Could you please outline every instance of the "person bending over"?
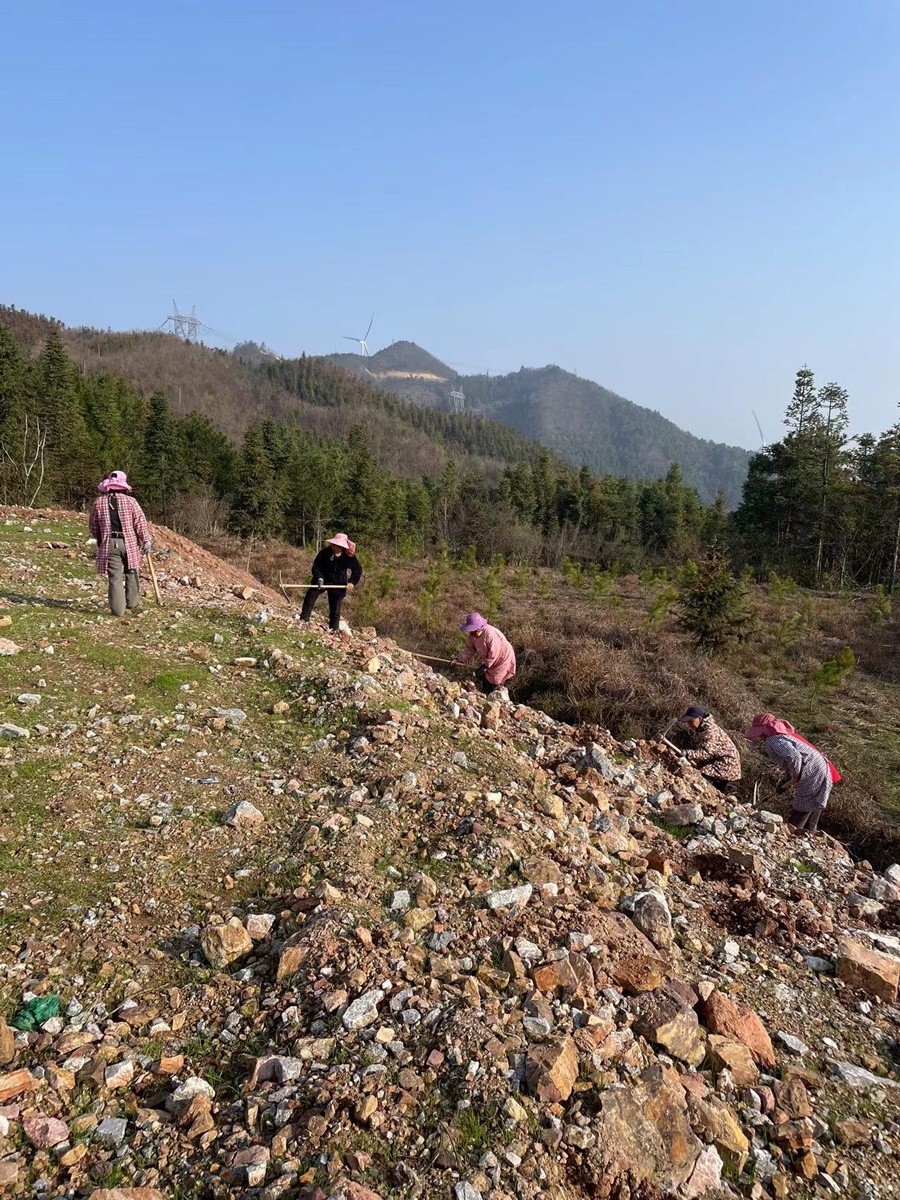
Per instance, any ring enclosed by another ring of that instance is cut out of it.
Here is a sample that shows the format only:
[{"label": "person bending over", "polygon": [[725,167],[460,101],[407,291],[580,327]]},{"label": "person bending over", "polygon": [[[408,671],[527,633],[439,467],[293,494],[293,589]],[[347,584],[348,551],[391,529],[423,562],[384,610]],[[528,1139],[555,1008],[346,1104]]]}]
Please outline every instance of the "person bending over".
[{"label": "person bending over", "polygon": [[467,647],[452,660],[463,664],[477,658],[479,663],[476,673],[478,685],[486,692],[507,685],[516,673],[516,659],[512,645],[501,631],[488,623],[480,613],[469,612],[459,630],[468,634]]},{"label": "person bending over", "polygon": [[755,716],[746,736],[748,740],[760,742],[767,755],[783,772],[775,789],[780,793],[791,792],[791,809],[788,820],[795,829],[816,832],[820,818],[827,805],[833,784],[840,780],[840,775],[825,755],[800,735],[789,722],[776,718],[772,713],[763,713]]},{"label": "person bending over", "polygon": [[692,747],[682,752],[682,756],[723,794],[735,794],[735,785],[741,780],[741,764],[738,749],[730,737],[714,720],[708,710],[698,705],[691,705],[679,721],[688,727]]}]

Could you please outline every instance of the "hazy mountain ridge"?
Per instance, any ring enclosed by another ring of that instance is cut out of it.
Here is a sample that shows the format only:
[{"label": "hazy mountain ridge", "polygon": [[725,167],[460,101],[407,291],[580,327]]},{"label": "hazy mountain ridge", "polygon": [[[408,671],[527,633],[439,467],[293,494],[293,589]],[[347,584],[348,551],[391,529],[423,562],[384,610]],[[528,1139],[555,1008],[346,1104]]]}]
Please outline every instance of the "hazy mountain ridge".
[{"label": "hazy mountain ridge", "polygon": [[711,500],[720,488],[733,508],[739,501],[751,454],[748,450],[702,439],[684,430],[654,410],[639,405],[599,385],[555,366],[527,368],[501,376],[475,375],[463,376],[413,343],[399,341],[369,357],[354,354],[330,356],[330,360],[406,400],[427,407],[448,408],[450,387],[457,386],[464,391],[466,411],[478,411],[549,447],[576,466],[586,465],[598,473],[641,479],[663,476],[673,460],[679,463],[686,480],[695,486],[704,500]]},{"label": "hazy mountain ridge", "polygon": [[[673,460],[679,462],[685,479],[709,502],[721,487],[731,508],[738,503],[751,454],[745,450],[697,438],[655,412],[555,366],[523,369],[503,376],[461,375],[416,344],[401,340],[368,357],[353,352],[313,360],[341,370],[369,387],[348,384],[345,406],[324,411],[311,396],[283,384],[278,366],[291,362],[248,353],[246,342],[235,355],[157,332],[96,330],[88,327],[65,327],[45,316],[0,305],[0,318],[30,357],[38,352],[53,323],[59,325],[68,350],[87,373],[118,375],[145,392],[164,391],[177,415],[199,411],[230,437],[239,439],[250,420],[299,420],[325,432],[344,434],[354,421],[371,428],[380,458],[411,477],[440,471],[449,453],[495,456],[500,443],[485,430],[469,429],[468,413],[477,413],[551,449],[575,466],[638,480],[663,476]],[[403,412],[385,410],[384,392],[424,409],[447,410],[452,387],[464,390],[466,413],[454,419],[458,427],[449,443],[442,429],[439,444],[431,444],[438,431],[403,429],[404,453],[392,447]],[[527,452],[523,445],[505,447],[516,461]]]}]

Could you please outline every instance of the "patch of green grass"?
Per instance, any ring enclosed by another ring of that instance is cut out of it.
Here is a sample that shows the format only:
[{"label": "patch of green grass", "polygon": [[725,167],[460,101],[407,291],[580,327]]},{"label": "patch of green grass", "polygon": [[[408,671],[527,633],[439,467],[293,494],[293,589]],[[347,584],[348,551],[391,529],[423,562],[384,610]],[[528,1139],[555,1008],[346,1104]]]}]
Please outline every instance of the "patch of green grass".
[{"label": "patch of green grass", "polygon": [[655,826],[679,841],[684,841],[693,835],[693,826],[678,826],[667,823],[660,817],[654,814],[650,814],[650,819]]},{"label": "patch of green grass", "polygon": [[818,865],[813,863],[795,860],[791,860],[793,867],[800,873],[806,875],[822,875],[821,869]]},{"label": "patch of green grass", "polygon": [[457,1147],[460,1157],[477,1160],[485,1150],[496,1115],[496,1106],[490,1105],[479,1109],[472,1105],[459,1111],[456,1116],[455,1125],[459,1137]]},{"label": "patch of green grass", "polygon": [[146,655],[140,651],[114,642],[96,642],[80,637],[79,655],[85,663],[108,670],[121,669],[132,677],[139,678],[146,664]]},{"label": "patch of green grass", "polygon": [[167,670],[153,677],[149,682],[149,686],[167,694],[178,692],[184,684],[193,683],[199,684],[209,679],[209,672],[200,667],[185,666],[179,668]]},{"label": "patch of green grass", "polygon": [[148,1042],[147,1046],[143,1048],[143,1052],[149,1057],[154,1060],[159,1059],[162,1055],[164,1048],[164,1043],[161,1038],[157,1037]]}]

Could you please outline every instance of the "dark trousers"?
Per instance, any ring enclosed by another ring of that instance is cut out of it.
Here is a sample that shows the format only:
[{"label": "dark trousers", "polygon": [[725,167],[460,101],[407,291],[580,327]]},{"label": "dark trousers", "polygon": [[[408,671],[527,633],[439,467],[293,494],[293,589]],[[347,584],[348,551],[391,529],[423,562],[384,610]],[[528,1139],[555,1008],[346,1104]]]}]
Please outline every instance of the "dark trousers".
[{"label": "dark trousers", "polygon": [[708,782],[712,784],[722,795],[733,797],[737,795],[738,791],[737,783],[712,776],[705,776]]},{"label": "dark trousers", "polygon": [[486,674],[487,668],[483,663],[475,670],[475,682],[478,689],[485,694],[489,694],[501,687],[509,687],[513,677],[511,677],[501,684],[493,683],[488,680]]},{"label": "dark trousers", "polygon": [[807,812],[794,809],[790,812],[788,819],[790,824],[796,828],[801,829],[805,829],[809,832],[816,832],[821,814],[825,810],[822,808],[817,808]]},{"label": "dark trousers", "polygon": [[[340,622],[342,602],[346,591],[342,589],[330,589],[325,592],[328,598],[329,610],[329,625],[331,630],[338,631]],[[306,592],[301,610],[300,619],[305,621],[309,620],[316,602],[323,593],[323,589],[312,585]]]}]

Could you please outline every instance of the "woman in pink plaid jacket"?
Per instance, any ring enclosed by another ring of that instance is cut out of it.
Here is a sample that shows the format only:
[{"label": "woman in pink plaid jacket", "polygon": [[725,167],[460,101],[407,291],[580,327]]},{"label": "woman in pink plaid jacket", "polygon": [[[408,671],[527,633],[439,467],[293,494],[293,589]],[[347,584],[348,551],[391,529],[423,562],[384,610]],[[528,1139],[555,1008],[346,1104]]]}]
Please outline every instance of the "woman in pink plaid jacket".
[{"label": "woman in pink plaid jacket", "polygon": [[123,617],[126,610],[138,610],[140,603],[139,569],[141,553],[149,554],[152,548],[149,525],[141,507],[131,494],[131,487],[124,472],[114,471],[98,485],[98,495],[94,503],[89,520],[90,533],[97,540],[96,569],[99,574],[106,574],[108,578],[108,604],[113,615]]}]

